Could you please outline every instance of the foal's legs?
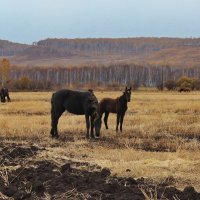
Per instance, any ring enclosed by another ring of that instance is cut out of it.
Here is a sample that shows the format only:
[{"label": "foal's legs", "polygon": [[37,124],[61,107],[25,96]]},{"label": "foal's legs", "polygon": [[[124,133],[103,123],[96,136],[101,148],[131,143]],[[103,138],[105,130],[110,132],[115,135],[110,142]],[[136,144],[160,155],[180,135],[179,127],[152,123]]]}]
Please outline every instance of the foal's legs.
[{"label": "foal's legs", "polygon": [[120,119],[120,130],[122,133],[122,129],[123,121],[125,113],[122,113]]},{"label": "foal's legs", "polygon": [[117,121],[116,128],[116,132],[118,132],[118,127],[120,119],[120,113],[117,113]]},{"label": "foal's legs", "polygon": [[104,120],[105,126],[107,130],[108,128],[107,122],[108,120],[109,112],[106,111],[105,113]]}]

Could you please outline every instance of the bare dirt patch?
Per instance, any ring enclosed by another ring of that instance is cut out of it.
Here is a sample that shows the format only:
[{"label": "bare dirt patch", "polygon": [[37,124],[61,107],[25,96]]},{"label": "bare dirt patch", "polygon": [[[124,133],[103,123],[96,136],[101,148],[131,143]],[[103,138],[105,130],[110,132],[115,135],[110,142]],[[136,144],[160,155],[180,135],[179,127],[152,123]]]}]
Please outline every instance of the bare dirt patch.
[{"label": "bare dirt patch", "polygon": [[102,168],[97,165],[92,165],[86,162],[75,162],[71,160],[65,160],[65,163],[60,165],[53,160],[39,160],[37,157],[40,152],[47,151],[46,149],[32,145],[12,143],[0,142],[0,161],[1,165],[0,182],[0,196],[4,197],[4,199],[78,199],[136,199],[141,200],[145,199],[145,195],[150,196],[152,195],[158,199],[192,199],[190,200],[200,199],[200,194],[196,192],[193,187],[187,187],[182,191],[179,190],[173,187],[168,187],[173,179],[173,178],[167,180],[161,184],[156,186],[147,182],[144,178],[141,178],[136,180],[130,177],[123,177],[111,176],[111,171],[107,168]]}]

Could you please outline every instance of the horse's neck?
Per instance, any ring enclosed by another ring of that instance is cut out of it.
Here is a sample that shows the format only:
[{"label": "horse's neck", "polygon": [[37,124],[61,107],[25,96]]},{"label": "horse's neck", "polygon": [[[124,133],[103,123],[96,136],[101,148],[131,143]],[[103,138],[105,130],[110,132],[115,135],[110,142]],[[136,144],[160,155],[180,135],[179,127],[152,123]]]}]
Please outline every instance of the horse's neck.
[{"label": "horse's neck", "polygon": [[118,98],[118,99],[120,103],[120,104],[127,105],[127,101],[125,95],[123,95]]}]

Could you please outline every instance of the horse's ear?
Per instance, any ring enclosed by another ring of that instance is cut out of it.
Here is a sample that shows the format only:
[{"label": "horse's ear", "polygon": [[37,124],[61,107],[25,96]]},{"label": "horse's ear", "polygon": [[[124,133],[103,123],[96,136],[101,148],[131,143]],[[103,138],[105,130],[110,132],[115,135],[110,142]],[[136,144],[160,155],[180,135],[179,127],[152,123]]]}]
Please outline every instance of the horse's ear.
[{"label": "horse's ear", "polygon": [[93,93],[93,90],[92,89],[88,89],[89,92]]},{"label": "horse's ear", "polygon": [[131,91],[132,87],[131,86],[129,90]]}]

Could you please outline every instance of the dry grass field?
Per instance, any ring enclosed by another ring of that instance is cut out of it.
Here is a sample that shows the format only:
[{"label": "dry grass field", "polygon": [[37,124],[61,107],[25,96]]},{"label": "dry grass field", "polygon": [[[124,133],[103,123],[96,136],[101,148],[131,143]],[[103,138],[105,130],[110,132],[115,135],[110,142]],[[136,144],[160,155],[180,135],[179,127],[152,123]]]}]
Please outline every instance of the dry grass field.
[{"label": "dry grass field", "polygon": [[[1,150],[6,150],[6,146],[18,145],[20,147],[33,146],[44,151],[38,151],[37,156],[28,156],[25,161],[24,165],[34,159],[38,161],[51,161],[58,165],[63,165],[67,159],[76,162],[88,163],[92,166],[99,166],[109,168],[113,176],[139,178],[143,177],[145,181],[155,185],[160,184],[165,184],[181,189],[189,185],[194,186],[196,190],[200,192],[200,92],[194,92],[188,93],[166,92],[144,91],[132,92],[132,99],[128,106],[128,110],[125,116],[123,129],[123,133],[115,133],[116,115],[110,114],[108,121],[109,130],[106,130],[102,122],[101,138],[96,140],[89,140],[85,139],[85,120],[84,116],[75,116],[65,112],[61,118],[58,125],[60,135],[59,139],[55,140],[50,137],[50,104],[51,92],[27,92],[11,93],[12,103],[0,103],[0,132]],[[94,92],[99,100],[105,97],[111,97],[115,98],[121,94],[121,92],[110,92]],[[6,178],[7,171],[10,167],[5,168],[4,164],[1,162],[1,176],[4,177],[4,182],[10,182]],[[19,167],[19,162],[13,167],[15,168]],[[86,166],[78,166],[84,169]],[[85,195],[83,199],[87,199]]]}]

